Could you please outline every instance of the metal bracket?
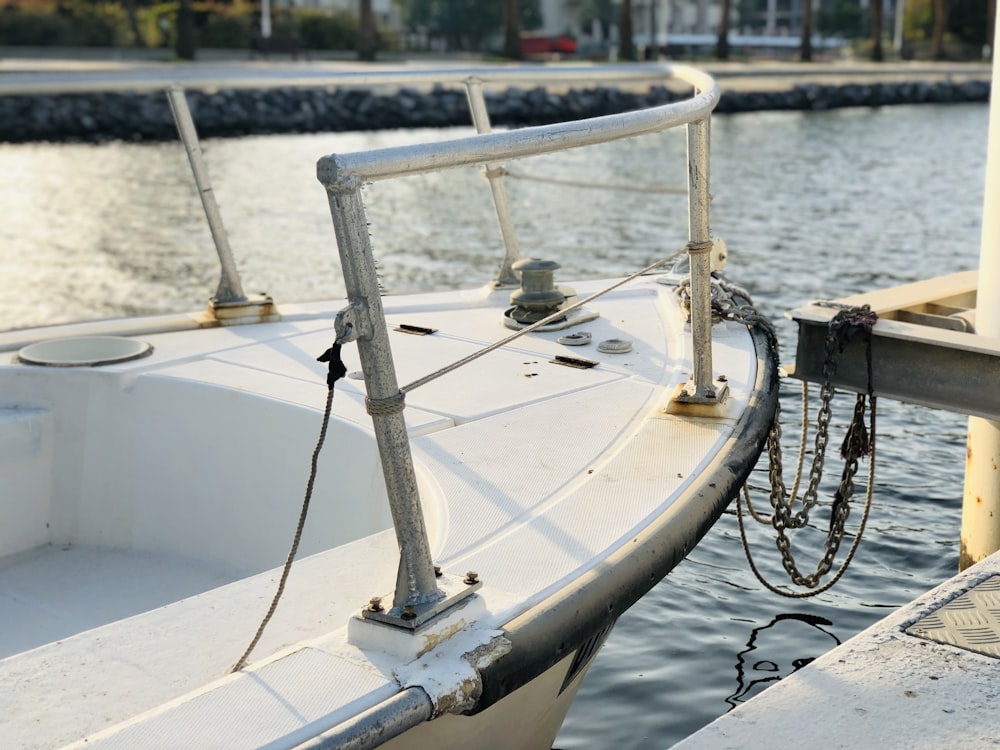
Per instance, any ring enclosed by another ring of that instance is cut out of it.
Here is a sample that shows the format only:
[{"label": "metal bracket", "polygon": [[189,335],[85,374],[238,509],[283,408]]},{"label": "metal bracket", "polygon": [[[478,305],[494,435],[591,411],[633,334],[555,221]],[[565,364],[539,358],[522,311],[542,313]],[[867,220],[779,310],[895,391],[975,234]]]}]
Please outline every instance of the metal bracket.
[{"label": "metal bracket", "polygon": [[279,313],[270,295],[262,293],[243,296],[239,299],[221,300],[214,297],[208,302],[208,314],[221,325],[246,323],[251,322],[266,322],[279,319]]},{"label": "metal bracket", "polygon": [[726,376],[720,375],[714,381],[712,386],[699,393],[693,381],[689,381],[681,385],[674,397],[675,402],[689,404],[718,405],[725,403],[729,393],[729,388]]},{"label": "metal bracket", "polygon": [[336,335],[336,343],[343,344],[362,338],[369,338],[371,334],[371,325],[366,300],[360,299],[352,302],[337,313],[334,323]]},{"label": "metal bracket", "polygon": [[729,389],[726,376],[720,375],[704,393],[697,393],[693,380],[678,385],[664,409],[664,413],[689,417],[702,417],[717,418],[725,416],[728,411],[727,404]]},{"label": "metal bracket", "polygon": [[[482,586],[482,582],[473,574],[468,574],[464,577],[443,573],[435,579],[439,590],[444,594],[443,598],[427,602],[396,607],[386,610],[381,607],[382,597],[375,597],[361,613],[362,618],[414,632],[421,626],[469,597]],[[386,595],[385,599],[390,599],[392,595]]]}]

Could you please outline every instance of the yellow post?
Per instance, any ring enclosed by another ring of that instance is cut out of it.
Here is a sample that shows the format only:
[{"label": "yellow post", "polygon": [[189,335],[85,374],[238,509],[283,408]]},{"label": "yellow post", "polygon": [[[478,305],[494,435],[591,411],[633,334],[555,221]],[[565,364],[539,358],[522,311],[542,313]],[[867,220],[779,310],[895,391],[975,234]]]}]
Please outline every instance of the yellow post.
[{"label": "yellow post", "polygon": [[[976,417],[969,420],[959,568],[963,570],[1000,549],[1000,422]],[[996,208],[1000,205],[1000,89],[997,85],[1000,80],[1000,54],[994,54],[993,75],[993,95],[990,104],[989,133],[976,315],[976,334],[1000,338],[1000,217]],[[986,387],[1000,387],[997,383]]]}]

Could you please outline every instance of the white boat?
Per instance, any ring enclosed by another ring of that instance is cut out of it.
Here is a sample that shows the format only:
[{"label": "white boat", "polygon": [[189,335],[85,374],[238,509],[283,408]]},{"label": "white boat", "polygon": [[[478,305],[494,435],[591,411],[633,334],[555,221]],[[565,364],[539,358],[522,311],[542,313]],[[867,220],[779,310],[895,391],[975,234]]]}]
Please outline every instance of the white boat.
[{"label": "white boat", "polygon": [[[315,748],[418,747],[549,748],[589,665],[619,616],[688,554],[737,492],[760,454],[776,409],[776,365],[766,334],[735,319],[712,320],[711,295],[724,298],[731,288],[712,278],[708,209],[709,117],[719,95],[713,79],[688,67],[665,65],[639,68],[518,69],[449,76],[466,84],[478,134],[438,143],[323,157],[317,170],[328,194],[349,300],[281,305],[243,295],[178,91],[171,93],[222,257],[222,283],[207,312],[92,322],[0,334],[0,642],[0,748]],[[681,126],[689,130],[689,264],[657,263],[626,278],[553,284],[554,262],[519,259],[503,188],[503,161]],[[368,181],[477,163],[486,166],[507,248],[496,280],[470,291],[381,296],[359,190]],[[696,92],[685,101],[627,114],[491,134],[481,88],[495,77],[555,81],[638,74],[687,82]],[[273,616],[247,650],[272,602]]]}]

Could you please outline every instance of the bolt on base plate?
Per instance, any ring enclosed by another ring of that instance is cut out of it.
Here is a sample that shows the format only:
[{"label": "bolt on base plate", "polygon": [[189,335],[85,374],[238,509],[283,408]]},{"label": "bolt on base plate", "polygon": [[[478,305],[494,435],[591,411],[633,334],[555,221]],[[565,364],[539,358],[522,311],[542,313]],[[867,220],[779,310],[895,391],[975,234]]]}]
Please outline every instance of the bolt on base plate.
[{"label": "bolt on base plate", "polygon": [[729,388],[726,376],[719,376],[713,383],[712,389],[705,393],[699,395],[693,382],[689,381],[681,386],[675,394],[674,399],[682,403],[690,403],[714,405],[724,403],[728,396]]},{"label": "bolt on base plate", "polygon": [[483,585],[476,575],[458,576],[443,572],[436,580],[439,589],[445,596],[434,601],[383,609],[380,602],[393,600],[391,594],[381,597],[374,597],[368,607],[362,610],[361,615],[363,619],[413,631],[469,597]]},{"label": "bolt on base plate", "polygon": [[667,414],[675,414],[689,416],[703,416],[716,417],[721,416],[720,412],[725,412],[729,393],[729,386],[725,376],[721,375],[714,381],[712,395],[704,394],[696,394],[696,389],[694,383],[690,381],[678,385],[671,396],[664,410]]}]

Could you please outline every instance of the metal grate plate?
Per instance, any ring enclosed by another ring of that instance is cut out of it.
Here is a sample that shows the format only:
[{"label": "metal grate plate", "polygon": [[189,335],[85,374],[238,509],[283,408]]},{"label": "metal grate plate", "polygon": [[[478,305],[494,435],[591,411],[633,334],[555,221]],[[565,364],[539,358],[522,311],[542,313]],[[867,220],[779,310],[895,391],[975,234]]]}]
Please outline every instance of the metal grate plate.
[{"label": "metal grate plate", "polygon": [[951,645],[995,658],[1000,658],[1000,575],[984,580],[968,591],[910,626],[905,633],[936,642]]}]

